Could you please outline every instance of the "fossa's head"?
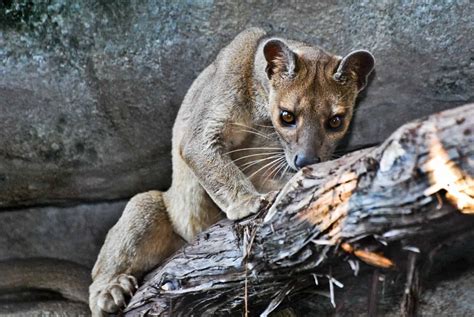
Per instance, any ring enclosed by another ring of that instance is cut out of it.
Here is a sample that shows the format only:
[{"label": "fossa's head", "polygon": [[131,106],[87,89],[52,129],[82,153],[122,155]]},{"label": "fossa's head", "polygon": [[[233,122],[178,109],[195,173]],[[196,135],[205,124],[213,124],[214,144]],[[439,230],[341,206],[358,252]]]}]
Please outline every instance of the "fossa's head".
[{"label": "fossa's head", "polygon": [[307,165],[330,159],[338,143],[346,133],[352,117],[355,100],[359,92],[366,86],[367,78],[374,66],[374,58],[368,51],[355,51],[343,58],[329,54],[318,48],[309,46],[298,42],[289,42],[290,46],[281,40],[271,39],[264,44],[263,51],[266,62],[266,74],[270,84],[269,99],[269,107],[273,125],[279,136],[285,152],[287,162],[292,168],[297,169]]}]

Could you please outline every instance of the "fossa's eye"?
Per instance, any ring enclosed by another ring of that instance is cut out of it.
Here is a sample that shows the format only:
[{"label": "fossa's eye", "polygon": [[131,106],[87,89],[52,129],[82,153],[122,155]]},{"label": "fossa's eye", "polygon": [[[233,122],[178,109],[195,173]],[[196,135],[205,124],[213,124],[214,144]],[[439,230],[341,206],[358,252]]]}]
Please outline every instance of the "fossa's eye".
[{"label": "fossa's eye", "polygon": [[280,113],[280,118],[283,124],[288,126],[289,125],[293,125],[296,123],[296,119],[295,115],[291,112],[284,110],[283,109]]},{"label": "fossa's eye", "polygon": [[329,119],[327,124],[329,129],[335,130],[341,127],[343,122],[343,120],[342,116],[338,115],[335,115]]}]

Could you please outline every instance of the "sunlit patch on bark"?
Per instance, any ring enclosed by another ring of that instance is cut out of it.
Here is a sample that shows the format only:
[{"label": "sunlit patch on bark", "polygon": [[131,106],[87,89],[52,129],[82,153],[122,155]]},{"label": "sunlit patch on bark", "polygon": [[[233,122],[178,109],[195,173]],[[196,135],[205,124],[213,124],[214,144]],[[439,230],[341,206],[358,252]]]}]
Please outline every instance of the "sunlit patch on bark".
[{"label": "sunlit patch on bark", "polygon": [[427,163],[427,168],[431,171],[430,176],[431,186],[425,190],[424,194],[427,196],[437,193],[441,190],[445,190],[446,192],[445,196],[450,203],[463,213],[470,214],[474,213],[474,179],[469,175],[461,170],[455,163],[450,160],[450,157],[443,145],[437,137],[433,136],[430,141],[429,152],[430,159]]}]

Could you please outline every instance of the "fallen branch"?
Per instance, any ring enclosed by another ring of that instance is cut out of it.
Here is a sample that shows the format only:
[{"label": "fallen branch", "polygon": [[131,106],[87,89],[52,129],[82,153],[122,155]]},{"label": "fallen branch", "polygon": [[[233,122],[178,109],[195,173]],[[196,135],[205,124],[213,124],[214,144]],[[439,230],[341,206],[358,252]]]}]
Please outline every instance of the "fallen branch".
[{"label": "fallen branch", "polygon": [[[404,125],[380,146],[355,152],[337,160],[304,168],[283,188],[270,209],[250,218],[238,222],[222,221],[197,237],[194,242],[184,247],[165,263],[150,274],[125,311],[126,315],[151,314],[179,316],[242,313],[246,302],[250,313],[268,315],[290,294],[303,294],[310,289],[328,295],[331,302],[336,305],[335,292],[343,280],[359,268],[359,260],[383,270],[404,269],[407,255],[414,252],[422,256],[429,253],[435,245],[449,238],[471,230],[474,220],[474,152],[474,105],[471,104],[433,115],[427,118]],[[416,288],[413,283],[417,276],[413,257],[406,285],[408,295]],[[413,306],[408,296],[403,303],[411,310]]]}]

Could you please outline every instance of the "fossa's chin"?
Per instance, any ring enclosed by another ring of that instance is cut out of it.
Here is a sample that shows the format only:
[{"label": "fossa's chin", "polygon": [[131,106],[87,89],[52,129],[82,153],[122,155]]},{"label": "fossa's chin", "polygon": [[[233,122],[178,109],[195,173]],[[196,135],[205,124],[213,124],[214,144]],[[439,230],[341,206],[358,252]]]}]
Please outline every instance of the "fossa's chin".
[{"label": "fossa's chin", "polygon": [[295,167],[294,162],[292,162],[290,163],[287,159],[287,163],[289,167],[289,168],[292,172],[296,172],[299,170]]}]

